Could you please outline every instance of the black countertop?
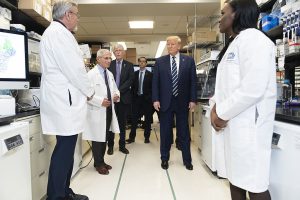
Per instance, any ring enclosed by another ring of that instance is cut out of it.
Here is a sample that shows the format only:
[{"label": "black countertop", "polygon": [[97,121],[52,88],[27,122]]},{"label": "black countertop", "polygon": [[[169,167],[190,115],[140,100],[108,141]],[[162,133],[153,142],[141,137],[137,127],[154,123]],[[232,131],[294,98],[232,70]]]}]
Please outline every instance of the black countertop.
[{"label": "black countertop", "polygon": [[17,113],[15,114],[17,115],[3,116],[0,115],[0,125],[3,125],[8,124],[16,120],[16,119],[25,117],[33,115],[40,114],[40,110],[39,109],[35,110],[29,111]]},{"label": "black countertop", "polygon": [[278,121],[286,122],[288,123],[300,125],[300,107],[296,107],[291,106],[287,107],[277,107],[276,110],[275,120]]}]

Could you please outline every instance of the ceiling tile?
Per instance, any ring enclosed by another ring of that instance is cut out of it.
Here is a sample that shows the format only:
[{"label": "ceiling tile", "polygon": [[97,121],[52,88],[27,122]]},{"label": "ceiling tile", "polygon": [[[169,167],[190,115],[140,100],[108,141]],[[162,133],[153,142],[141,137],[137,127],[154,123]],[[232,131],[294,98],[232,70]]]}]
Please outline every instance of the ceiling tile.
[{"label": "ceiling tile", "polygon": [[114,34],[112,35],[117,34],[122,34],[120,35],[126,34],[130,34],[130,29],[128,28],[119,29],[121,28],[117,29],[107,29],[109,34]]},{"label": "ceiling tile", "polygon": [[100,17],[80,17],[79,22],[80,23],[88,22],[92,22],[97,23],[95,22],[99,23],[97,22],[102,22]]},{"label": "ceiling tile", "polygon": [[129,28],[129,26],[128,21],[109,21],[111,22],[107,21],[103,21],[104,24],[106,28],[111,29],[116,29],[125,28]]},{"label": "ceiling tile", "polygon": [[130,32],[134,34],[152,34],[153,33],[153,29],[130,29]]},{"label": "ceiling tile", "polygon": [[163,22],[167,21],[171,22],[175,22],[179,21],[181,17],[179,16],[155,16],[155,20],[158,21],[162,21]]},{"label": "ceiling tile", "polygon": [[175,28],[170,29],[170,28],[165,29],[167,28],[160,28],[156,29],[156,27],[153,31],[154,34],[158,34],[156,33],[161,34],[159,33],[168,34],[174,34],[175,30]]},{"label": "ceiling tile", "polygon": [[129,21],[144,21],[148,20],[149,21],[154,20],[155,17],[153,16],[130,16],[128,17]]},{"label": "ceiling tile", "polygon": [[154,25],[156,29],[161,28],[165,29],[169,28],[172,29],[176,27],[178,23],[176,22],[160,21],[155,21],[155,24]]},{"label": "ceiling tile", "polygon": [[101,23],[83,23],[79,25],[83,26],[81,27],[86,30],[88,34],[94,35],[95,34],[108,34],[107,30],[103,24]]},{"label": "ceiling tile", "polygon": [[124,17],[120,16],[121,17],[101,17],[102,20],[108,22],[117,22],[128,21],[128,17]]},{"label": "ceiling tile", "polygon": [[76,35],[87,35],[88,34],[84,29],[83,27],[78,24],[77,28],[78,26],[78,30],[76,31]]}]

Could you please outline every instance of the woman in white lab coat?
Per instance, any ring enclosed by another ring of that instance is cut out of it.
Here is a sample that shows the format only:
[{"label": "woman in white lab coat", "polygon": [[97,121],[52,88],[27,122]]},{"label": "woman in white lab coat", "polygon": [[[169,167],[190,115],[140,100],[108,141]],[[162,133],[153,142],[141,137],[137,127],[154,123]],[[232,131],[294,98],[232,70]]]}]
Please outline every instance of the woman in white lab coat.
[{"label": "woman in white lab coat", "polygon": [[[92,141],[92,150],[94,158],[94,166],[99,173],[102,174],[107,175],[112,167],[104,162],[104,156],[106,148],[107,135],[108,131],[112,131],[114,133],[119,133],[119,127],[114,108],[114,102],[119,101],[120,93],[117,87],[112,73],[106,69],[110,66],[111,60],[111,54],[108,50],[104,49],[100,49],[97,53],[97,65],[92,69],[88,72],[88,76],[93,85],[95,89],[95,94],[92,100],[88,101],[87,124],[86,128],[83,134],[83,139]],[[107,88],[105,77],[106,75],[109,88]],[[110,95],[108,95],[108,91],[110,91]]]},{"label": "woman in white lab coat", "polygon": [[220,22],[220,32],[230,35],[230,44],[226,45],[219,55],[220,62],[217,69],[215,96],[216,103],[211,113],[211,118],[212,126],[224,136],[226,173],[230,183],[230,187],[231,195],[233,200],[246,200],[246,191],[248,191],[251,200],[270,200],[271,198],[268,190],[272,135],[276,104],[276,71],[274,49],[274,45],[270,39],[265,36],[262,32],[256,29],[259,14],[259,10],[255,0],[234,0],[230,1],[225,1]]}]

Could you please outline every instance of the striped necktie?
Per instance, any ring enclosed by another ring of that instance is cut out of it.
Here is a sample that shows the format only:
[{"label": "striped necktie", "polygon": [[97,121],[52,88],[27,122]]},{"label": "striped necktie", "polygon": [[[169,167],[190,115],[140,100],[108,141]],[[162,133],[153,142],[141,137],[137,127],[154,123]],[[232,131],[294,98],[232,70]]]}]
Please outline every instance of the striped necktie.
[{"label": "striped necktie", "polygon": [[178,93],[178,76],[176,63],[175,56],[173,56],[172,59],[172,67],[171,71],[172,77],[172,92],[173,96],[177,97]]}]

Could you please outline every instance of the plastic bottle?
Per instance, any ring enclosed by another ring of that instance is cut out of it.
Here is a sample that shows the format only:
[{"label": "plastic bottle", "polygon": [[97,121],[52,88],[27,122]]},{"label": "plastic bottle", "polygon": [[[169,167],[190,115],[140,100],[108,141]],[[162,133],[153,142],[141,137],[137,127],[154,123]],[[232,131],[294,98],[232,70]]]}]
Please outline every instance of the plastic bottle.
[{"label": "plastic bottle", "polygon": [[292,99],[292,86],[289,79],[285,79],[283,84],[282,85],[282,96],[283,102],[290,102]]}]

